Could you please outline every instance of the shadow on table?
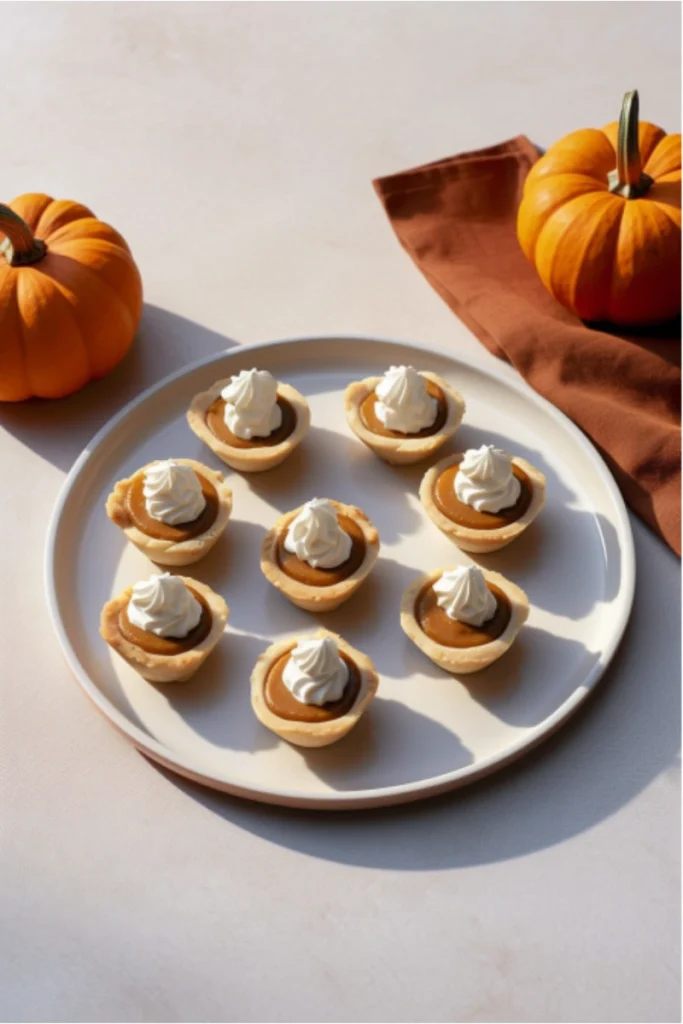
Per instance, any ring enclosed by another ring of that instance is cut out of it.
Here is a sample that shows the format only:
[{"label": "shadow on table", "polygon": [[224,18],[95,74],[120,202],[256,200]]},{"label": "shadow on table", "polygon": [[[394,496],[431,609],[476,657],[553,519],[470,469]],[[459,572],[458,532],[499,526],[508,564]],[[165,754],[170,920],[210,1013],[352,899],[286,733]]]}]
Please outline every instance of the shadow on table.
[{"label": "shadow on table", "polygon": [[362,768],[363,780],[361,784],[379,788],[385,785],[409,784],[415,780],[415,766],[418,762],[425,777],[435,774],[443,764],[445,753],[453,769],[464,768],[472,763],[473,755],[454,733],[439,723],[398,701],[378,695],[375,700],[377,714],[366,714],[346,739],[327,748],[302,749],[301,753],[310,771],[326,782],[330,788],[340,793],[357,788],[359,784],[359,768]]},{"label": "shadow on table", "polygon": [[680,738],[680,602],[662,578],[670,579],[676,566],[672,555],[643,527],[636,523],[639,581],[632,619],[620,649],[594,695],[565,727],[534,751],[500,773],[458,791],[420,803],[379,810],[348,812],[308,812],[268,807],[234,799],[164,773],[173,784],[212,813],[275,844],[329,860],[384,869],[425,870],[457,868],[518,857],[560,842],[593,827],[620,810],[662,773],[677,763]]},{"label": "shadow on table", "polygon": [[22,403],[0,404],[0,426],[18,438],[23,444],[60,469],[68,470],[92,436],[125,404],[144,390],[185,365],[234,346],[235,341],[185,318],[153,305],[145,304],[139,330],[131,349],[119,366],[103,379],[92,383],[70,397],[59,400],[32,399]]}]

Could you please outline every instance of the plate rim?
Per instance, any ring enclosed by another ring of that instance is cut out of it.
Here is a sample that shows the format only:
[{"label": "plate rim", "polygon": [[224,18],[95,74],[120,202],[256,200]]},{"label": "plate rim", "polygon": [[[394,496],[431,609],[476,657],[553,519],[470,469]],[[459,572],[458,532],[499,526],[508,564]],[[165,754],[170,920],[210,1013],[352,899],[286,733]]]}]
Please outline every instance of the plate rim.
[{"label": "plate rim", "polygon": [[[625,503],[608,466],[589,438],[561,411],[520,378],[516,379],[507,364],[488,364],[478,358],[421,342],[393,337],[343,331],[301,335],[254,342],[210,354],[173,371],[132,398],[94,434],[75,461],[62,484],[48,522],[44,552],[44,579],[49,615],[65,660],[76,681],[100,713],[143,754],[175,773],[213,789],[258,802],[317,810],[339,810],[367,808],[410,802],[466,785],[505,767],[552,735],[592,693],[620,644],[632,610],[636,577],[633,533]],[[109,701],[80,663],[60,616],[54,568],[57,542],[67,503],[82,471],[101,444],[137,407],[178,379],[233,355],[297,344],[350,341],[410,348],[469,367],[473,371],[494,379],[540,407],[572,437],[595,466],[613,502],[617,519],[622,578],[618,594],[621,604],[610,639],[581,686],[550,715],[501,754],[426,779],[369,789],[337,791],[311,796],[278,787],[245,786],[236,781],[199,772],[184,757],[142,731]]]}]

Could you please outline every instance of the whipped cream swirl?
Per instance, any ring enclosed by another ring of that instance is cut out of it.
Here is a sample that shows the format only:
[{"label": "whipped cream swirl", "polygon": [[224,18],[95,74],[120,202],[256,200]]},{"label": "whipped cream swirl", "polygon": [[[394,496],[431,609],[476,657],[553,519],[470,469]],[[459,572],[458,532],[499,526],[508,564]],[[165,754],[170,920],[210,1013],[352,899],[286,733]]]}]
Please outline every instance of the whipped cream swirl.
[{"label": "whipped cream swirl", "polygon": [[434,591],[437,595],[437,602],[449,618],[477,627],[482,625],[493,617],[497,608],[496,598],[488,587],[482,570],[475,565],[457,567],[443,573],[433,584]]},{"label": "whipped cream swirl", "polygon": [[374,406],[374,412],[378,419],[387,429],[408,434],[413,434],[433,425],[437,416],[438,402],[428,394],[427,380],[411,366],[392,366],[375,389],[377,400]]},{"label": "whipped cream swirl", "polygon": [[239,438],[249,440],[255,437],[267,437],[282,424],[282,411],[277,402],[277,382],[269,372],[264,370],[251,369],[241,371],[237,376],[233,376],[230,383],[221,392],[221,397],[225,401],[224,420],[229,430]]},{"label": "whipped cream swirl", "polygon": [[484,445],[477,449],[469,449],[465,453],[455,478],[454,488],[457,499],[478,511],[496,512],[514,505],[520,496],[521,490],[520,482],[513,474],[512,461],[509,455],[491,445]]},{"label": "whipped cream swirl", "polygon": [[339,655],[338,645],[333,637],[328,636],[323,638],[302,639],[293,649],[283,672],[283,683],[296,700],[304,704],[312,704],[320,706],[340,699],[343,695],[349,676],[348,666]]},{"label": "whipped cream swirl", "polygon": [[128,618],[132,625],[161,637],[183,638],[198,625],[202,614],[202,606],[190,592],[182,579],[169,573],[162,573],[135,584],[127,608]]},{"label": "whipped cream swirl", "polygon": [[339,526],[337,512],[328,500],[315,498],[305,504],[299,513],[290,523],[284,543],[285,549],[314,568],[333,568],[342,564],[348,559],[351,551],[352,543],[350,536]]},{"label": "whipped cream swirl", "polygon": [[202,512],[207,504],[197,475],[191,467],[173,460],[164,460],[156,463],[148,468],[144,474],[143,492],[147,513],[153,518],[170,525],[193,522]]}]

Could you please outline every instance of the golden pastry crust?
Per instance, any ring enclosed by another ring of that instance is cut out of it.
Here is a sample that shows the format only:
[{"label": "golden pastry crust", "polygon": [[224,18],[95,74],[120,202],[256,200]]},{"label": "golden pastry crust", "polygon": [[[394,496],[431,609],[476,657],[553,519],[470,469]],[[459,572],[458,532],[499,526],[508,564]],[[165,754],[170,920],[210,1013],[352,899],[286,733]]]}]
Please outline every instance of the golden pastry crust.
[{"label": "golden pastry crust", "polygon": [[[322,747],[332,744],[347,735],[356,724],[376,694],[379,680],[371,659],[354,648],[336,634],[321,628],[316,633],[304,634],[273,644],[259,656],[251,675],[251,700],[254,713],[265,727],[290,743],[304,747]],[[356,664],[360,674],[360,688],[357,698],[350,710],[344,715],[326,722],[317,723],[293,721],[279,717],[267,706],[264,695],[265,683],[271,666],[281,657],[296,646],[300,639],[332,637],[337,643],[340,650]]]},{"label": "golden pastry crust", "polygon": [[119,627],[119,614],[128,603],[133,593],[132,585],[104,605],[100,620],[100,634],[109,645],[144,678],[150,681],[163,683],[185,681],[191,677],[206,659],[221,638],[229,615],[229,609],[223,598],[206,585],[190,577],[179,577],[205,600],[210,611],[212,619],[211,630],[204,640],[188,651],[171,656],[151,654],[123,637]]},{"label": "golden pastry crust", "polygon": [[329,499],[330,503],[338,513],[354,520],[363,533],[366,547],[363,561],[356,571],[345,580],[328,586],[313,586],[302,583],[290,577],[283,571],[278,562],[277,553],[279,539],[292,521],[303,509],[303,505],[281,516],[267,533],[263,541],[260,562],[262,571],[268,581],[294,604],[305,610],[315,612],[327,612],[335,609],[350,597],[358,588],[373,568],[379,553],[380,544],[378,531],[361,509]]},{"label": "golden pastry crust", "polygon": [[423,653],[446,671],[457,674],[470,674],[484,669],[503,655],[511,646],[528,616],[529,602],[524,591],[499,573],[482,569],[486,582],[496,585],[508,598],[511,608],[510,620],[501,636],[479,647],[465,648],[448,647],[437,643],[424,633],[415,615],[415,606],[419,593],[428,583],[432,583],[453,566],[434,570],[415,579],[404,591],[401,604],[400,623],[404,632]]},{"label": "golden pastry crust", "polygon": [[174,461],[188,466],[212,483],[218,495],[219,505],[216,518],[209,529],[195,537],[181,542],[175,542],[152,537],[142,531],[132,522],[126,506],[126,496],[131,485],[159,460],[147,464],[130,477],[117,482],[107,499],[106,510],[108,516],[124,533],[130,542],[157,564],[178,567],[194,563],[208,553],[225,530],[232,511],[233,498],[232,489],[225,483],[222,473],[211,469],[196,460],[179,458]]},{"label": "golden pastry crust", "polygon": [[274,468],[287,458],[301,442],[307,433],[310,423],[310,410],[307,400],[292,386],[278,381],[277,393],[293,407],[296,415],[296,421],[293,432],[283,441],[276,445],[257,448],[238,448],[225,443],[218,439],[209,428],[206,422],[206,414],[211,405],[219,398],[223,389],[232,382],[230,377],[214,383],[211,388],[194,396],[187,413],[187,421],[193,432],[221,459],[236,471],[248,473],[262,472]]},{"label": "golden pastry crust", "polygon": [[449,383],[435,373],[423,372],[423,376],[438,386],[444,394],[447,405],[447,414],[445,422],[440,431],[428,437],[416,438],[407,437],[403,438],[384,437],[368,429],[361,419],[360,408],[366,397],[374,391],[383,378],[379,377],[372,377],[349,384],[345,391],[344,400],[346,417],[349,427],[360,440],[386,462],[397,465],[414,463],[422,460],[433,454],[455,433],[463,418],[466,408],[464,399]]},{"label": "golden pastry crust", "polygon": [[545,475],[522,458],[512,457],[512,463],[522,469],[529,479],[532,486],[532,496],[530,504],[525,513],[515,521],[499,528],[488,530],[477,529],[460,525],[452,521],[439,509],[434,500],[434,487],[440,474],[449,467],[462,461],[465,453],[459,453],[442,459],[426,472],[421,482],[419,494],[421,502],[429,518],[462,549],[469,552],[485,554],[499,550],[518,537],[538,515],[545,504],[546,480]]}]

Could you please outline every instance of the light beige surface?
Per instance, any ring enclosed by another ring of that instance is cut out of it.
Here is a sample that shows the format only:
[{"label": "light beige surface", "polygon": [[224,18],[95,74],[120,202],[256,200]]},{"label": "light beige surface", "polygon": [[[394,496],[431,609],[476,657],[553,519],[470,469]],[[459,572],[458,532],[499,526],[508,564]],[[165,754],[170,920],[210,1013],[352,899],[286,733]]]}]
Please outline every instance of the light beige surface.
[{"label": "light beige surface", "polygon": [[[589,707],[552,742],[503,776],[420,808],[335,818],[271,811],[207,794],[166,777],[138,756],[96,715],[68,676],[48,627],[42,588],[42,540],[49,512],[66,470],[96,428],[128,397],[170,370],[227,342],[318,331],[365,331],[411,337],[479,353],[479,347],[415,272],[392,237],[368,182],[371,176],[524,132],[543,145],[570,128],[612,119],[623,90],[638,85],[643,113],[671,127],[679,122],[679,9],[677,4],[267,4],[4,5],[0,49],[3,71],[3,188],[8,196],[35,188],[78,198],[125,233],[141,266],[149,304],[136,350],[110,379],[61,405],[0,410],[2,579],[7,582],[0,639],[3,692],[0,718],[1,886],[0,1013],[5,1020],[670,1021],[678,1019],[679,628],[678,563],[640,524],[634,524],[640,577],[632,624],[615,665]],[[32,641],[28,626],[47,632],[41,646]]]}]

